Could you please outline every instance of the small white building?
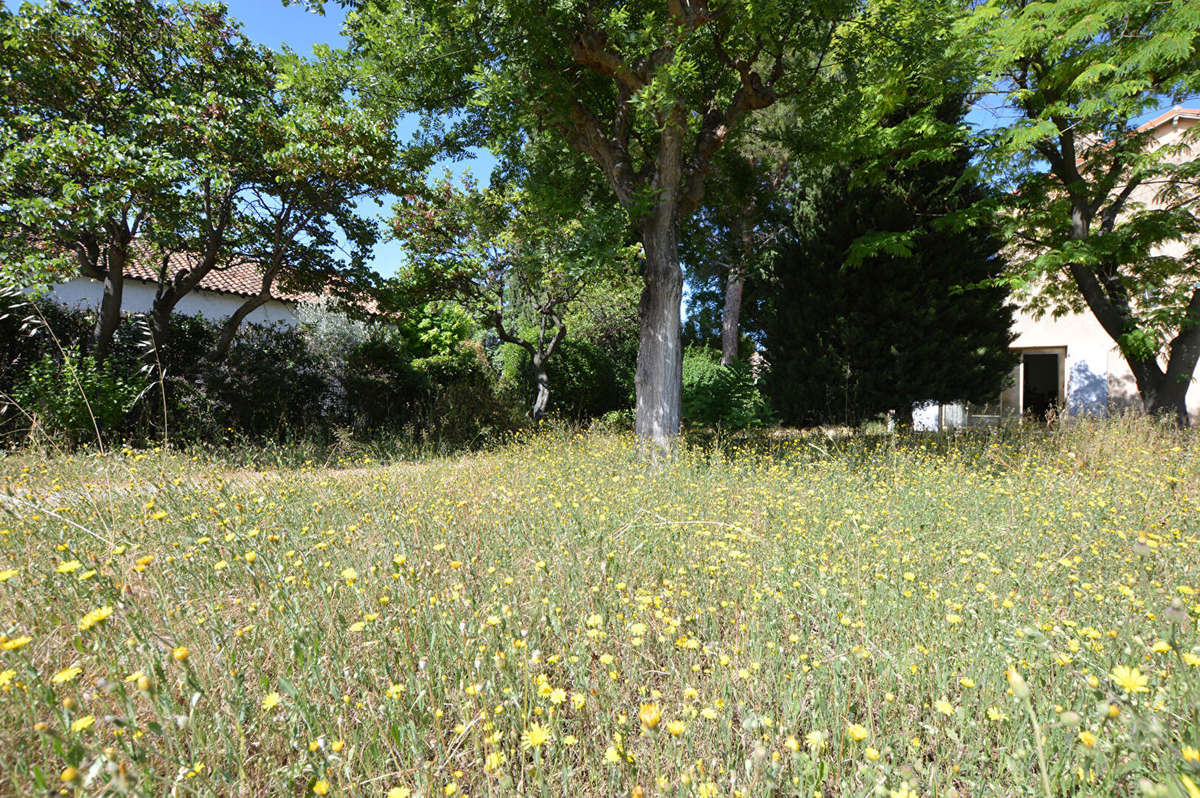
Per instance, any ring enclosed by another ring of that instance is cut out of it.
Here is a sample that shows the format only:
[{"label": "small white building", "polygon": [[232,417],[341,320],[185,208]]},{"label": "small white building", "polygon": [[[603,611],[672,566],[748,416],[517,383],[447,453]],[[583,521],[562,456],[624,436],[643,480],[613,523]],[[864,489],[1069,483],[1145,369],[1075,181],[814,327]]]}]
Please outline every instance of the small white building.
[{"label": "small white building", "polygon": [[[184,296],[176,306],[174,312],[185,315],[201,316],[213,321],[227,318],[250,297],[257,296],[261,288],[262,272],[253,263],[243,262],[211,271],[201,280],[196,289]],[[122,311],[128,313],[144,313],[151,311],[159,279],[153,258],[133,257],[127,266],[122,294]],[[298,303],[315,301],[315,295],[290,293],[273,286],[270,300],[247,316],[245,322],[266,325],[278,323],[293,326],[298,322]],[[103,293],[103,282],[87,277],[79,276],[49,287],[49,296],[58,303],[69,307],[98,310]]]},{"label": "small white building", "polygon": [[[1047,316],[1039,317],[1020,309],[1014,320],[1015,339],[1011,345],[1020,355],[1021,360],[1010,376],[1009,385],[993,403],[983,407],[930,404],[914,410],[914,427],[922,431],[988,425],[1025,416],[1043,418],[1051,408],[1068,417],[1103,415],[1141,406],[1133,374],[1115,342],[1090,312],[1069,314],[1058,318]],[[1141,126],[1139,130],[1154,130],[1156,139],[1163,144],[1178,144],[1184,133],[1200,121],[1200,110],[1175,107]],[[1200,386],[1194,378],[1185,398],[1193,423],[1200,421]],[[1147,205],[1153,202],[1152,189],[1135,192],[1133,198]]]}]

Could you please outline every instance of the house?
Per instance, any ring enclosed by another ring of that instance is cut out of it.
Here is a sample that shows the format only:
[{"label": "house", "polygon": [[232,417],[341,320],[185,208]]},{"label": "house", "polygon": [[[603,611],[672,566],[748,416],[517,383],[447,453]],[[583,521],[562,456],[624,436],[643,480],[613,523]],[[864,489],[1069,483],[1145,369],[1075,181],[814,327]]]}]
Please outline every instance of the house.
[{"label": "house", "polygon": [[[180,300],[174,311],[178,314],[200,316],[210,320],[228,319],[247,299],[259,295],[263,273],[253,262],[244,261],[216,269],[203,277],[196,288]],[[126,266],[122,297],[122,311],[128,313],[150,312],[156,294],[160,261],[149,253],[138,252]],[[248,315],[244,322],[268,325],[278,323],[293,327],[298,321],[298,305],[319,299],[315,294],[287,292],[274,285],[271,290],[271,299]],[[84,276],[78,276],[49,287],[49,297],[60,304],[77,308],[95,309],[99,307],[103,292],[103,282]],[[168,273],[173,274],[183,267],[182,259],[192,256],[176,253],[168,267]]]},{"label": "house", "polygon": [[[1052,407],[1069,417],[1103,415],[1141,406],[1135,380],[1119,349],[1090,312],[1070,314],[1056,318],[1047,315],[1040,318],[1020,309],[1014,319],[1012,348],[1020,354],[1020,363],[1013,369],[1008,386],[994,402],[982,407],[930,404],[914,410],[914,428],[933,430],[993,424],[1027,415],[1043,418]],[[1200,110],[1175,107],[1142,125],[1140,131],[1152,130],[1159,144],[1179,143],[1184,133],[1200,122]],[[1200,385],[1194,379],[1185,399],[1194,424],[1200,418]],[[1149,206],[1154,191],[1148,188],[1135,193],[1133,198]]]}]

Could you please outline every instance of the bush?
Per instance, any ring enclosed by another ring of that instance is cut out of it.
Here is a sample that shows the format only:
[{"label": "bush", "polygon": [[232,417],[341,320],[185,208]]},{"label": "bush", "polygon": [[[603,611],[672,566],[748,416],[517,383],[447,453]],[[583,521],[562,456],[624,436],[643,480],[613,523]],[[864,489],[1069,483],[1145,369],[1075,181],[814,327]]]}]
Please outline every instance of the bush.
[{"label": "bush", "polygon": [[62,360],[47,354],[32,364],[21,381],[14,387],[13,396],[18,407],[31,417],[33,422],[52,437],[72,443],[97,435],[106,437],[117,429],[148,386],[147,380],[130,380],[118,375],[110,362],[97,363],[92,356],[67,354]]},{"label": "bush", "polygon": [[757,385],[748,365],[740,362],[728,367],[720,364],[719,353],[712,349],[689,346],[685,351],[682,364],[683,378],[682,407],[684,420],[689,423],[734,430],[763,425],[771,421],[768,406]]},{"label": "bush", "polygon": [[[613,359],[598,345],[592,342],[566,338],[547,362],[550,393],[549,413],[579,421],[596,418],[629,405],[630,387],[619,378]],[[528,414],[535,392],[535,381],[531,356],[524,348],[505,343],[503,354],[506,398]]]},{"label": "bush", "polygon": [[[412,325],[351,321],[327,306],[303,309],[298,327],[244,325],[223,362],[211,361],[220,325],[198,317],[174,316],[164,349],[154,350],[144,316],[128,315],[114,337],[112,353],[102,367],[81,359],[91,388],[111,395],[120,413],[104,408],[103,432],[137,442],[167,439],[176,443],[245,441],[344,440],[347,433],[366,438],[399,437],[418,443],[435,440],[451,446],[473,441],[494,429],[507,427],[510,416],[497,400],[495,376],[475,341],[469,319],[456,307],[428,307]],[[95,314],[48,303],[35,305],[16,293],[0,295],[0,432],[14,440],[24,437],[30,426],[28,417],[15,410],[15,388],[22,385],[21,404],[31,403],[46,426],[80,429],[78,408],[55,406],[51,419],[44,404],[59,397],[77,396],[52,381],[58,366],[37,365],[47,358],[59,362],[63,350],[76,359],[86,348]],[[129,393],[119,386],[136,386],[128,407]]]}]

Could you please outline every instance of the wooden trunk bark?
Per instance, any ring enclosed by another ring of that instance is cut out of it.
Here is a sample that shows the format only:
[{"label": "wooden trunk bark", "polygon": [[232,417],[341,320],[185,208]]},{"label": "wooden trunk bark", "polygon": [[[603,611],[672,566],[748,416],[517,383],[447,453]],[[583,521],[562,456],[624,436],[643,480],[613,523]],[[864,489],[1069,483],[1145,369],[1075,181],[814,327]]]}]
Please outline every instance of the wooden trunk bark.
[{"label": "wooden trunk bark", "polygon": [[229,350],[239,328],[247,316],[255,310],[265,304],[269,299],[269,295],[265,296],[259,295],[248,300],[238,307],[222,327],[218,342],[211,359],[216,362],[221,362],[227,357]]},{"label": "wooden trunk bark", "polygon": [[128,241],[111,244],[105,255],[106,267],[103,283],[103,293],[98,317],[92,333],[91,341],[93,353],[97,360],[104,360],[110,353],[115,332],[120,323],[123,289],[124,270],[128,255]]},{"label": "wooden trunk bark", "polygon": [[672,219],[668,223],[648,223],[642,227],[642,241],[645,252],[644,286],[639,307],[640,331],[635,381],[636,401],[635,430],[638,437],[663,449],[669,449],[681,426],[682,351],[681,342],[681,325],[682,277],[678,254],[678,229],[672,214],[663,214]]},{"label": "wooden trunk bark", "polygon": [[536,423],[542,420],[546,417],[550,394],[548,374],[540,356],[535,355],[533,361],[535,376],[536,391],[535,398],[531,411],[531,418]]},{"label": "wooden trunk bark", "polygon": [[[1137,386],[1144,410],[1147,414],[1170,419],[1181,428],[1190,427],[1190,416],[1186,403],[1186,395],[1191,381],[1188,377],[1182,379],[1173,374],[1170,363],[1166,372],[1162,370],[1157,362],[1141,362],[1127,358]],[[1177,353],[1172,352],[1171,363],[1177,367],[1173,371],[1179,371],[1183,360],[1189,360],[1192,371],[1196,365],[1196,357],[1179,357]]]},{"label": "wooden trunk bark", "polygon": [[731,268],[726,279],[724,302],[722,318],[722,365],[728,366],[737,361],[739,356],[740,333],[739,335],[740,313],[744,289],[744,279],[738,270]]}]

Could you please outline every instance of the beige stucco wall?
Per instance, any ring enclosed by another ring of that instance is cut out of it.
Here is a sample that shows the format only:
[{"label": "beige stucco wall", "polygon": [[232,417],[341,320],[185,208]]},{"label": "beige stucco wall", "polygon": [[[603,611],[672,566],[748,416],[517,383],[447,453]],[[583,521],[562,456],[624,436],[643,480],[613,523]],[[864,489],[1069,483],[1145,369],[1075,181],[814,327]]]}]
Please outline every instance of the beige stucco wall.
[{"label": "beige stucco wall", "polygon": [[[1012,347],[1024,350],[1042,348],[1065,347],[1065,400],[1069,414],[1116,412],[1140,406],[1140,401],[1133,376],[1118,347],[1091,313],[1071,314],[1059,318],[1045,317],[1037,318],[1027,313],[1018,313],[1013,327],[1017,337]],[[1192,158],[1192,148],[1183,139],[1184,133],[1197,124],[1197,120],[1186,116],[1177,116],[1158,128],[1156,134],[1160,146],[1183,146],[1181,150],[1168,156],[1168,160],[1178,162]],[[1131,196],[1131,202],[1146,207],[1154,207],[1159,186],[1151,184],[1138,187]],[[1187,403],[1194,421],[1200,418],[1200,384],[1195,379],[1187,395]],[[1156,254],[1179,258],[1186,250],[1184,242],[1172,242],[1158,248]],[[1016,387],[1007,391],[1015,401]]]},{"label": "beige stucco wall", "polygon": [[[1026,313],[1018,313],[1015,319],[1013,348],[1024,351],[1035,350],[1065,349],[1064,372],[1064,398],[1068,413],[1074,415],[1111,413],[1138,407],[1140,402],[1133,376],[1119,349],[1091,314],[1070,314],[1056,319],[1048,316],[1036,318]],[[1188,407],[1194,422],[1200,422],[1200,367],[1186,396]],[[1006,391],[1005,404],[1014,405],[1017,400],[1017,389],[1015,385]]]}]

